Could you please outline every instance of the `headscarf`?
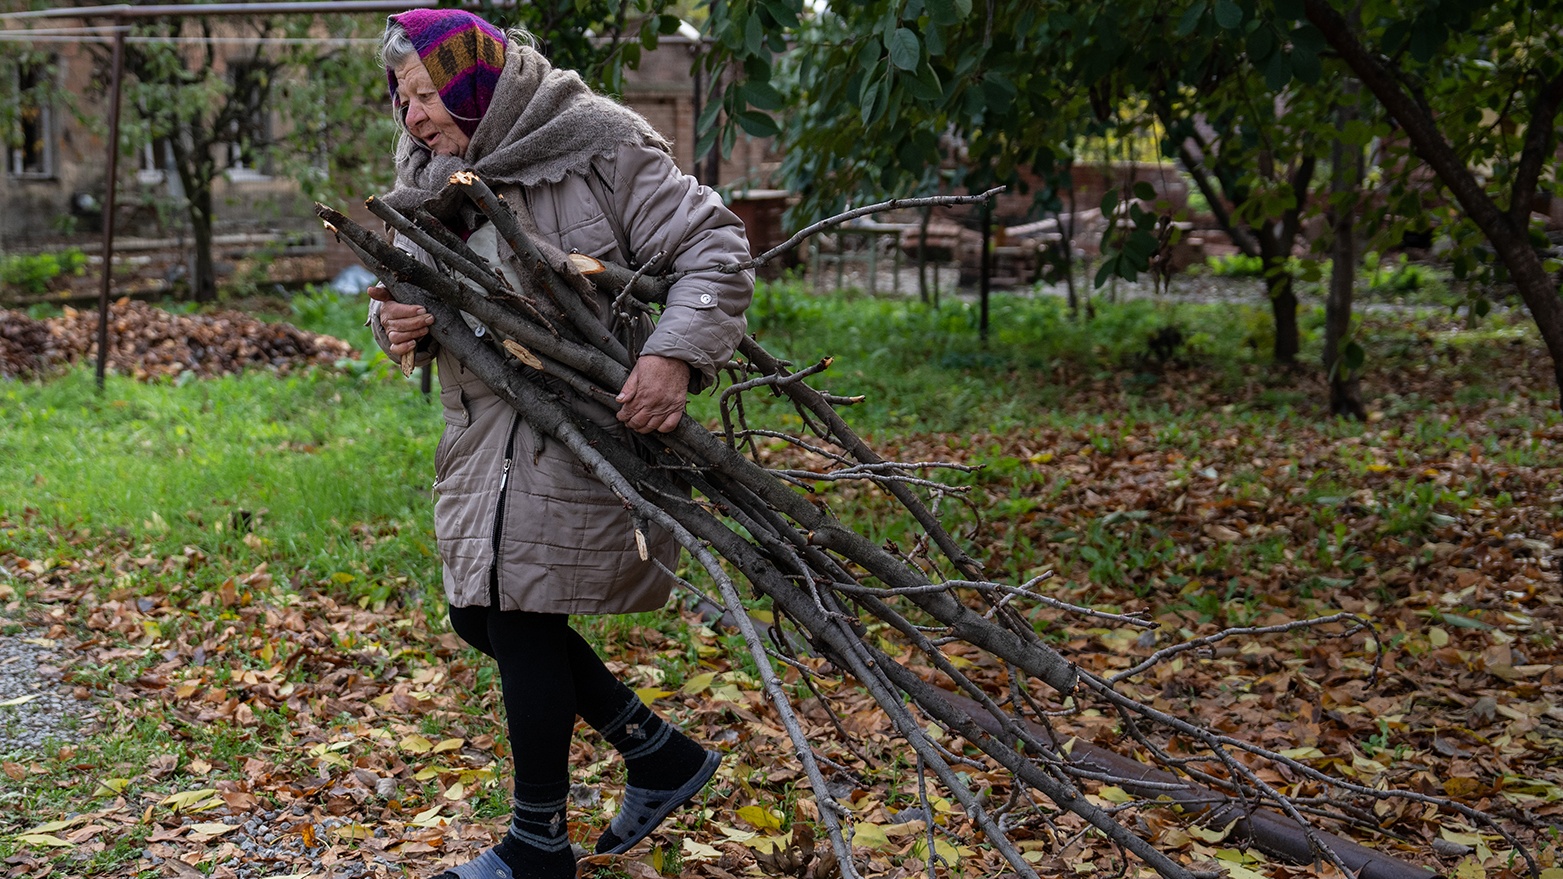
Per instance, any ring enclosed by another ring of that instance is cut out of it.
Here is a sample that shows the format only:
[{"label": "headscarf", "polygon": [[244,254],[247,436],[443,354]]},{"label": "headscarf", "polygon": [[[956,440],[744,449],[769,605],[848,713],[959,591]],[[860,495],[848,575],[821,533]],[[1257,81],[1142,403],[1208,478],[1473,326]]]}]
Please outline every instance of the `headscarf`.
[{"label": "headscarf", "polygon": [[[488,110],[505,61],[505,36],[500,30],[472,13],[453,9],[416,9],[389,17],[404,28],[439,93],[442,101],[458,127],[470,138]],[[394,70],[386,69],[393,104],[397,101],[397,80]]]},{"label": "headscarf", "polygon": [[[492,185],[528,186],[557,181],[572,173],[586,173],[595,158],[613,156],[623,145],[644,145],[670,152],[669,143],[639,114],[607,97],[592,92],[575,72],[555,68],[533,48],[513,39],[506,50],[504,67],[480,126],[473,132],[465,156],[434,155],[403,130],[396,149],[396,188],[381,200],[405,214],[434,196],[456,171],[472,170]],[[470,209],[464,220],[474,219]]]}]

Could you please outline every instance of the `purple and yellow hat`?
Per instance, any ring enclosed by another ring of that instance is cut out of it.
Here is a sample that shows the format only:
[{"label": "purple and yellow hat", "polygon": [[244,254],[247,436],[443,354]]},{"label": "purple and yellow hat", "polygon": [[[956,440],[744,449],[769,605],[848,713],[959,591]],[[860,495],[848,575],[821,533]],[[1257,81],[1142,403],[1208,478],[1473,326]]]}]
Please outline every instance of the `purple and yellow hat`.
[{"label": "purple and yellow hat", "polygon": [[[489,105],[503,67],[506,41],[503,33],[488,22],[466,11],[449,9],[416,9],[389,17],[403,27],[457,126],[469,137],[473,135]],[[387,74],[393,105],[397,103],[397,81],[394,70],[387,69]]]}]

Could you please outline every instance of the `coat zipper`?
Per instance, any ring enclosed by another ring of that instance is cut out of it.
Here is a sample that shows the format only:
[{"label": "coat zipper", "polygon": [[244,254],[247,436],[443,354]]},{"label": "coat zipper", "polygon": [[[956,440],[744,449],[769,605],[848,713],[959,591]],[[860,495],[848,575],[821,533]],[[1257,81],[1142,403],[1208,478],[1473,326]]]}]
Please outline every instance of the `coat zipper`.
[{"label": "coat zipper", "polygon": [[514,441],[520,418],[518,414],[513,415],[507,440],[497,498],[491,548],[492,554],[489,579],[490,597],[490,607],[496,612],[502,609],[498,577],[499,561],[509,474],[513,465]]}]

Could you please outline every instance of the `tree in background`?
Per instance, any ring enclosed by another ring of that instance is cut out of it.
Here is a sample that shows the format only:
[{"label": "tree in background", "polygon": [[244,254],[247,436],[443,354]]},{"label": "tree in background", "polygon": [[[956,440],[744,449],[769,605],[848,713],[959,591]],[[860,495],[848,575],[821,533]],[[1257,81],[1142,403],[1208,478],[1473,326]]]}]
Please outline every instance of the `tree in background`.
[{"label": "tree in background", "polygon": [[[1387,210],[1403,222],[1433,230],[1454,247],[1451,257],[1459,278],[1487,270],[1506,275],[1531,313],[1552,359],[1559,393],[1563,396],[1563,303],[1560,299],[1560,262],[1544,255],[1532,217],[1533,208],[1563,195],[1557,173],[1559,114],[1563,107],[1563,60],[1556,50],[1563,31],[1563,9],[1556,4],[1487,4],[1431,3],[1407,10],[1397,3],[1361,2],[1348,14],[1321,0],[1292,0],[1271,4],[1275,20],[1286,25],[1304,18],[1319,30],[1330,48],[1360,81],[1399,129],[1387,143],[1391,153],[1383,167],[1401,179]],[[1422,163],[1435,175],[1442,193],[1415,184]],[[1474,244],[1484,240],[1496,256],[1496,265]]]},{"label": "tree in background", "polygon": [[[1556,194],[1557,115],[1563,104],[1563,61],[1553,49],[1563,26],[1563,8],[1433,3],[1411,10],[1380,0],[1347,17],[1324,0],[1284,0],[1256,5],[1227,0],[1150,3],[1043,4],[996,0],[974,10],[970,0],[877,0],[812,10],[799,0],[715,0],[706,26],[718,49],[706,59],[713,68],[732,64],[742,75],[715,82],[704,142],[730,143],[735,127],[783,140],[786,183],[803,195],[802,213],[822,216],[848,198],[925,192],[941,178],[954,187],[997,179],[1023,165],[1040,170],[1068,155],[1083,134],[1110,129],[1121,108],[1148,101],[1168,132],[1166,151],[1186,166],[1239,245],[1267,259],[1279,361],[1297,355],[1296,304],[1289,273],[1278,270],[1300,241],[1303,215],[1352,202],[1374,234],[1363,243],[1380,249],[1399,245],[1405,232],[1431,230],[1452,246],[1456,277],[1505,277],[1515,284],[1547,342],[1563,390],[1563,313],[1554,266],[1538,254],[1528,216],[1537,197]],[[1129,234],[1104,240],[1103,274],[1130,277],[1148,267],[1160,241],[1142,215]],[[1373,192],[1347,192],[1330,159],[1339,141],[1339,162],[1374,143]],[[1362,349],[1338,326],[1332,342],[1358,367]],[[946,167],[950,136],[966,151],[944,178],[931,171]],[[1355,79],[1378,104],[1366,106],[1347,96]],[[1453,201],[1430,187],[1423,168],[1430,168]],[[794,40],[801,47],[794,62],[785,56]],[[1343,127],[1338,111],[1357,108]],[[1483,241],[1497,254],[1484,260]]]},{"label": "tree in background", "polygon": [[[307,195],[354,192],[389,180],[388,160],[394,128],[386,106],[385,83],[368,46],[343,40],[377,34],[381,23],[368,16],[245,16],[229,18],[187,17],[152,20],[137,24],[124,48],[122,153],[133,154],[149,144],[166,157],[166,172],[177,176],[178,205],[190,227],[192,243],[191,296],[197,301],[212,301],[218,292],[212,241],[219,211],[214,186],[223,175],[262,169],[298,180]],[[107,47],[93,47],[102,71],[110,62]]]}]

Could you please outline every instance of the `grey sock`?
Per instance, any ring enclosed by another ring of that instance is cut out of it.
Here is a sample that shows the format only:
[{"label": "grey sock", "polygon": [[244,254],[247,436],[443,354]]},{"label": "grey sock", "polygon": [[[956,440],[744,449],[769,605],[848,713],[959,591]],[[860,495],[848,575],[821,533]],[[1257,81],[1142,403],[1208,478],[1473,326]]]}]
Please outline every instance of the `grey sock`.
[{"label": "grey sock", "polygon": [[494,848],[486,850],[475,859],[439,874],[434,879],[516,879],[511,869],[500,857]]}]

